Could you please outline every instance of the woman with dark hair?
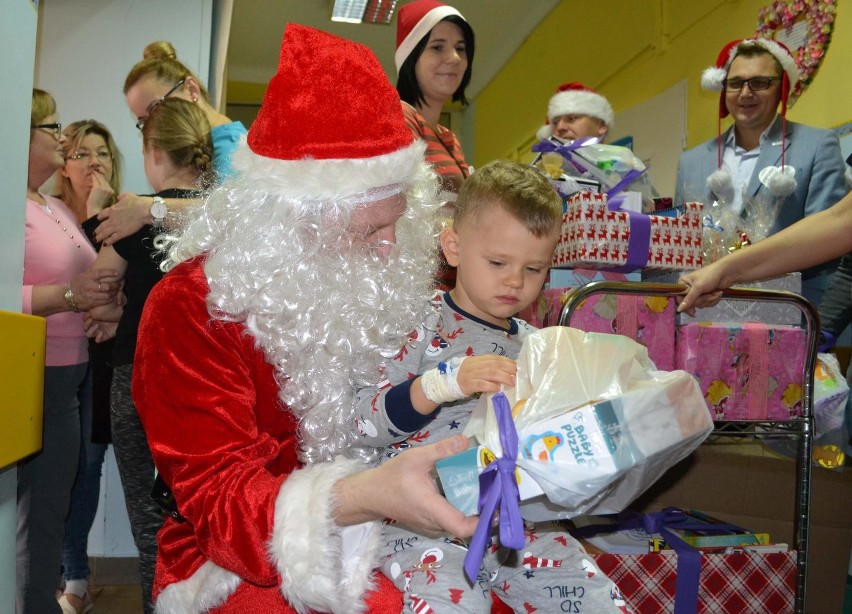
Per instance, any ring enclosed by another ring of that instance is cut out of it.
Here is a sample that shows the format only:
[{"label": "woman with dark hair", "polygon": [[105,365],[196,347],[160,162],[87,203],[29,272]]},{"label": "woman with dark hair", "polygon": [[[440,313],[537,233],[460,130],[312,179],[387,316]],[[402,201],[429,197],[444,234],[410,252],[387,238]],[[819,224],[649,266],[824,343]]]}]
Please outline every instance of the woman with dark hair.
[{"label": "woman with dark hair", "polygon": [[[439,123],[444,104],[451,101],[466,105],[465,89],[471,78],[475,44],[473,29],[456,9],[435,0],[416,0],[400,8],[398,17],[397,46],[395,61],[398,73],[397,90],[401,98],[406,124],[413,133],[427,143],[426,159],[438,174],[442,190],[441,199],[446,203],[442,217],[448,221],[452,216],[451,209],[461,185],[471,170],[465,159],[458,139],[452,131]],[[454,287],[455,272],[442,258],[437,275],[438,286],[447,289]]]},{"label": "woman with dark hair", "polygon": [[434,0],[417,0],[402,7],[399,12],[395,60],[398,73],[397,90],[402,101],[407,124],[416,135],[427,142],[426,158],[438,173],[448,201],[454,201],[462,182],[469,174],[470,170],[455,134],[438,122],[445,103],[452,101],[467,105],[465,90],[471,79],[475,43],[473,30],[457,10]]}]

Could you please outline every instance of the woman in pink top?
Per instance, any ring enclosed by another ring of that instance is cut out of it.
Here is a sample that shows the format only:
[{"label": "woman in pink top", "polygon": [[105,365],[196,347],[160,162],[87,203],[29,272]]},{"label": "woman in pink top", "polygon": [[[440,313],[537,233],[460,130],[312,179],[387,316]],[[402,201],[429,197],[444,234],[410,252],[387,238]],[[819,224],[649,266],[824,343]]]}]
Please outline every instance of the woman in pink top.
[{"label": "woman in pink top", "polygon": [[115,300],[120,278],[114,270],[90,270],[96,254],[73,214],[59,199],[39,193],[39,187],[64,164],[64,137],[56,117],[56,101],[46,92],[34,88],[32,96],[31,126],[29,152],[22,312],[45,317],[47,321],[46,363],[44,379],[43,436],[41,451],[21,462],[18,467],[17,510],[17,552],[16,611],[20,614],[61,613],[55,594],[63,540],[64,524],[77,467],[80,441],[79,407],[82,402],[90,402],[90,381],[87,377],[87,341],[83,329],[83,311]]}]

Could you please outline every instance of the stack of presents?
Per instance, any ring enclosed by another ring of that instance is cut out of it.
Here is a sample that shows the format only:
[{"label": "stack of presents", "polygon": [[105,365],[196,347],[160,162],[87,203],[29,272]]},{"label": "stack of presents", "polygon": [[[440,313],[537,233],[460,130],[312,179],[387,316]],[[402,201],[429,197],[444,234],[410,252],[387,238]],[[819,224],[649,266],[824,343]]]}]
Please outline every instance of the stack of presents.
[{"label": "stack of presents", "polygon": [[[627,294],[593,294],[574,309],[568,325],[583,337],[565,351],[552,333],[567,298],[575,288],[598,280],[675,282],[680,272],[695,269],[735,248],[748,249],[749,237],[740,229],[732,236],[720,236],[719,213],[694,202],[673,210],[670,200],[653,198],[642,162],[626,149],[583,139],[565,144],[552,139],[535,145],[536,163],[563,197],[563,224],[548,283],[537,301],[518,316],[542,329],[538,348],[526,346],[519,359],[518,388],[508,393],[519,439],[516,475],[524,517],[532,520],[555,519],[578,523],[607,514],[609,525],[585,534],[633,537],[633,551],[605,547],[608,538],[588,544],[600,567],[618,583],[633,612],[793,612],[796,586],[796,554],[792,540],[795,493],[771,512],[749,510],[749,497],[761,490],[789,493],[785,486],[750,483],[761,459],[718,463],[729,473],[713,475],[691,467],[696,458],[716,460],[714,454],[698,447],[719,421],[786,421],[802,416],[806,343],[800,310],[790,303],[725,301],[692,317],[676,313],[674,298]],[[483,398],[468,430],[480,446],[438,464],[445,495],[460,509],[476,514],[478,475],[500,451],[500,440],[487,416],[491,400]],[[820,598],[836,599],[845,578],[819,578],[810,572],[808,611],[821,611]],[[817,370],[816,384],[826,398],[838,397],[846,382],[837,368]],[[671,533],[687,538],[687,548],[702,552],[697,568],[666,542]],[[752,285],[800,293],[800,275],[793,274]],[[700,492],[714,492],[720,486],[737,493],[729,509],[719,509],[725,495],[703,502]],[[848,557],[852,522],[845,509],[837,522]],[[589,366],[586,373],[551,372],[547,361]],[[706,518],[700,504],[739,522],[735,526]],[[780,457],[788,476],[779,478],[793,485],[794,461]],[[760,523],[780,508],[790,521],[767,518],[772,533]],[[685,488],[673,474],[706,481]],[[565,474],[580,475],[582,484],[570,483]],[[564,405],[561,410],[548,407],[557,396]],[[849,491],[849,484],[837,482],[829,487]],[[657,397],[644,398],[648,387],[657,391]],[[615,335],[634,345],[619,347]],[[673,376],[686,371],[689,384]],[[845,406],[846,388],[836,406]],[[693,526],[697,516],[708,526]]]}]

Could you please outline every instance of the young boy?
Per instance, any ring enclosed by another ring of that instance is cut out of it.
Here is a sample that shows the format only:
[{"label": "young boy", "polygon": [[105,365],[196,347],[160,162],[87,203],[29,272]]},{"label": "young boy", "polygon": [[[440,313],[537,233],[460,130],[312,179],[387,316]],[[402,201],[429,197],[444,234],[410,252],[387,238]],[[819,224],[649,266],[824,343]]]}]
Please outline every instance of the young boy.
[{"label": "young boy", "polygon": [[[439,239],[448,263],[458,268],[455,288],[432,299],[433,313],[411,336],[398,355],[385,363],[385,381],[358,392],[357,427],[365,445],[384,449],[383,458],[390,458],[402,449],[458,434],[464,427],[480,393],[498,391],[503,386],[515,386],[516,360],[524,338],[535,328],[512,316],[533,302],[541,290],[558,239],[562,217],[561,200],[547,181],[533,168],[506,161],[494,161],[467,178],[459,193],[452,227],[443,231]],[[614,584],[600,572],[576,540],[563,532],[539,533],[528,530],[525,548],[518,552],[494,546],[488,549],[474,587],[469,584],[462,572],[466,546],[448,538],[419,535],[393,524],[386,528],[387,541],[382,570],[405,594],[405,611],[464,612],[490,612],[492,589],[516,611],[622,612],[623,600]]]}]

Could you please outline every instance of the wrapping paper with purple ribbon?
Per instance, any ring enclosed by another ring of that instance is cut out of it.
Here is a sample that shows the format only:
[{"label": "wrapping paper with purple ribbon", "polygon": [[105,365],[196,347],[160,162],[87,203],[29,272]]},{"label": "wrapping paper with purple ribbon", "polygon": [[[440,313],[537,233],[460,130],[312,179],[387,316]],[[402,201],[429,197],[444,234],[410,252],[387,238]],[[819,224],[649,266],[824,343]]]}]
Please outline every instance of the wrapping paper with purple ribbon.
[{"label": "wrapping paper with purple ribbon", "polygon": [[578,538],[584,538],[603,533],[609,533],[615,530],[626,530],[642,528],[649,534],[658,534],[663,536],[668,544],[677,554],[677,569],[674,614],[694,614],[698,608],[698,593],[702,562],[702,554],[682,539],[670,529],[725,533],[743,530],[738,526],[724,523],[710,524],[703,522],[696,522],[682,510],[672,507],[668,507],[659,512],[643,514],[627,510],[609,517],[616,521],[615,525],[611,524],[593,525],[571,530],[572,535]]},{"label": "wrapping paper with purple ribbon", "polygon": [[523,524],[519,506],[519,492],[515,474],[518,439],[508,399],[503,393],[498,393],[492,400],[503,453],[484,469],[479,476],[479,500],[478,509],[480,517],[476,530],[471,540],[464,564],[465,573],[471,582],[475,582],[490,538],[492,524],[499,505],[499,538],[502,546],[516,550],[523,548],[525,543]]}]

